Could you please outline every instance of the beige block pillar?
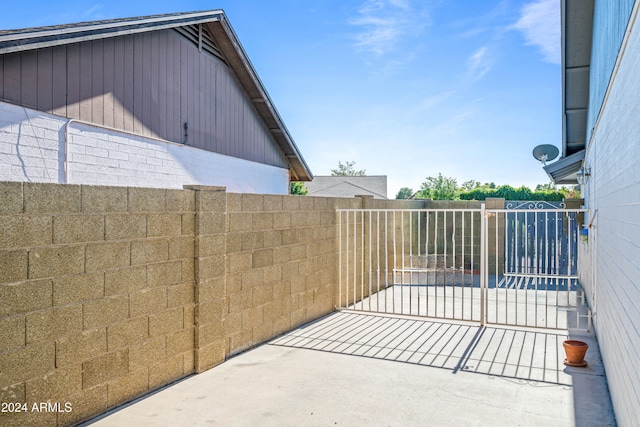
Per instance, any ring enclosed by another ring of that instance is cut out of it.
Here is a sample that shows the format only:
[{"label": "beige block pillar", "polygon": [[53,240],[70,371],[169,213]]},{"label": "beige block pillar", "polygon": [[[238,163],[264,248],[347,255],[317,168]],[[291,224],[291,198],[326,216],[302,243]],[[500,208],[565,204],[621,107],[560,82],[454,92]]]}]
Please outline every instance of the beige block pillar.
[{"label": "beige block pillar", "polygon": [[189,186],[183,188],[195,191],[195,270],[195,372],[200,373],[225,361],[227,344],[224,334],[225,296],[226,279],[225,272],[226,240],[226,220],[227,200],[226,187],[200,186]]},{"label": "beige block pillar", "polygon": [[[505,224],[504,226],[505,217],[505,213],[498,213],[496,217],[489,218],[487,233],[488,251],[488,272],[491,276],[496,273],[500,275],[504,273],[505,251]],[[506,201],[502,198],[486,198],[485,203],[486,209],[504,209]]]}]

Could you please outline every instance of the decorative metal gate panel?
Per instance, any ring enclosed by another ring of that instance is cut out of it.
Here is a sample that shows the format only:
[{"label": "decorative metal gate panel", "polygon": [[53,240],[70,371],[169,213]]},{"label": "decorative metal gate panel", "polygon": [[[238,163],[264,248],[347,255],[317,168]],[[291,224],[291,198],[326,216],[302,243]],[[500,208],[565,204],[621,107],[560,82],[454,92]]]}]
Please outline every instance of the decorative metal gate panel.
[{"label": "decorative metal gate panel", "polygon": [[492,242],[496,245],[497,261],[493,263],[487,262],[486,274],[489,285],[486,291],[486,323],[561,329],[579,326],[578,308],[582,292],[578,279],[577,261],[580,223],[583,210],[564,209],[564,205],[544,202],[506,203],[506,209],[487,209],[485,226]]},{"label": "decorative metal gate panel", "polygon": [[[570,312],[575,312],[580,291],[577,276],[578,217],[582,211],[554,208],[538,209],[485,209],[484,203],[480,209],[367,210],[343,209],[337,211],[340,247],[338,308],[374,312],[500,324],[564,329],[571,326]],[[535,204],[528,207],[542,208]]]}]

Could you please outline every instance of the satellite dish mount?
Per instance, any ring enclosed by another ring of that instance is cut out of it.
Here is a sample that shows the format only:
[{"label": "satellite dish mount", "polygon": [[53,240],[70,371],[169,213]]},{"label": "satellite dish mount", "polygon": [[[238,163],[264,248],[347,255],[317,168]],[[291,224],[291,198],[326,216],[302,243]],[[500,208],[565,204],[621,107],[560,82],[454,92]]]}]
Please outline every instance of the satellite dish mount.
[{"label": "satellite dish mount", "polygon": [[533,154],[532,152],[534,158],[539,161],[545,166],[548,161],[551,161],[557,158],[559,154],[559,150],[556,146],[548,144],[537,145],[533,150]]}]

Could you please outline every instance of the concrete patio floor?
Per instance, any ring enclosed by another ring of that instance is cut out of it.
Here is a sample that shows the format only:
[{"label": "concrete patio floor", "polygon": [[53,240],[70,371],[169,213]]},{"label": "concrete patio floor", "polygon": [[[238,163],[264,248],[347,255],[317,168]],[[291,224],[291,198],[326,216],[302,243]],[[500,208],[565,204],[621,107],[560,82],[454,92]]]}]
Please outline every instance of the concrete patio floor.
[{"label": "concrete patio floor", "polygon": [[566,331],[501,327],[481,327],[477,324],[340,311],[292,331],[252,350],[234,357],[207,372],[188,378],[106,414],[85,424],[96,426],[212,426],[459,426],[615,426],[615,421],[597,343],[592,335],[571,333],[571,337],[587,341],[590,346],[586,359],[589,364],[585,369],[564,366],[562,343],[569,335]]}]

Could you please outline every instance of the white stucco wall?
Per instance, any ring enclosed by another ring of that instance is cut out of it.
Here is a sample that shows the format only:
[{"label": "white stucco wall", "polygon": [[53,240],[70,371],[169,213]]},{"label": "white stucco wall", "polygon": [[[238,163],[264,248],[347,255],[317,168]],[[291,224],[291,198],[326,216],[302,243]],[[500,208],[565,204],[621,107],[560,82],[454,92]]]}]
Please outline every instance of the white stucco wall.
[{"label": "white stucco wall", "polygon": [[225,186],[229,192],[276,194],[287,194],[289,190],[289,171],[285,169],[215,153],[187,146],[137,136],[75,122],[66,127],[67,119],[5,103],[0,101],[0,181],[50,182],[65,183],[65,132],[68,132],[66,183],[171,188],[181,188],[185,184],[195,184]]},{"label": "white stucco wall", "polygon": [[640,81],[640,27],[637,22],[629,36],[627,45],[618,70],[614,77],[609,94],[587,150],[585,165],[591,168],[591,177],[585,188],[585,202],[590,210],[588,221],[594,223],[589,232],[589,242],[583,249],[582,278],[595,313],[595,327],[605,367],[616,418],[620,426],[637,426],[640,409],[640,368],[637,362],[637,351],[640,347]]}]

